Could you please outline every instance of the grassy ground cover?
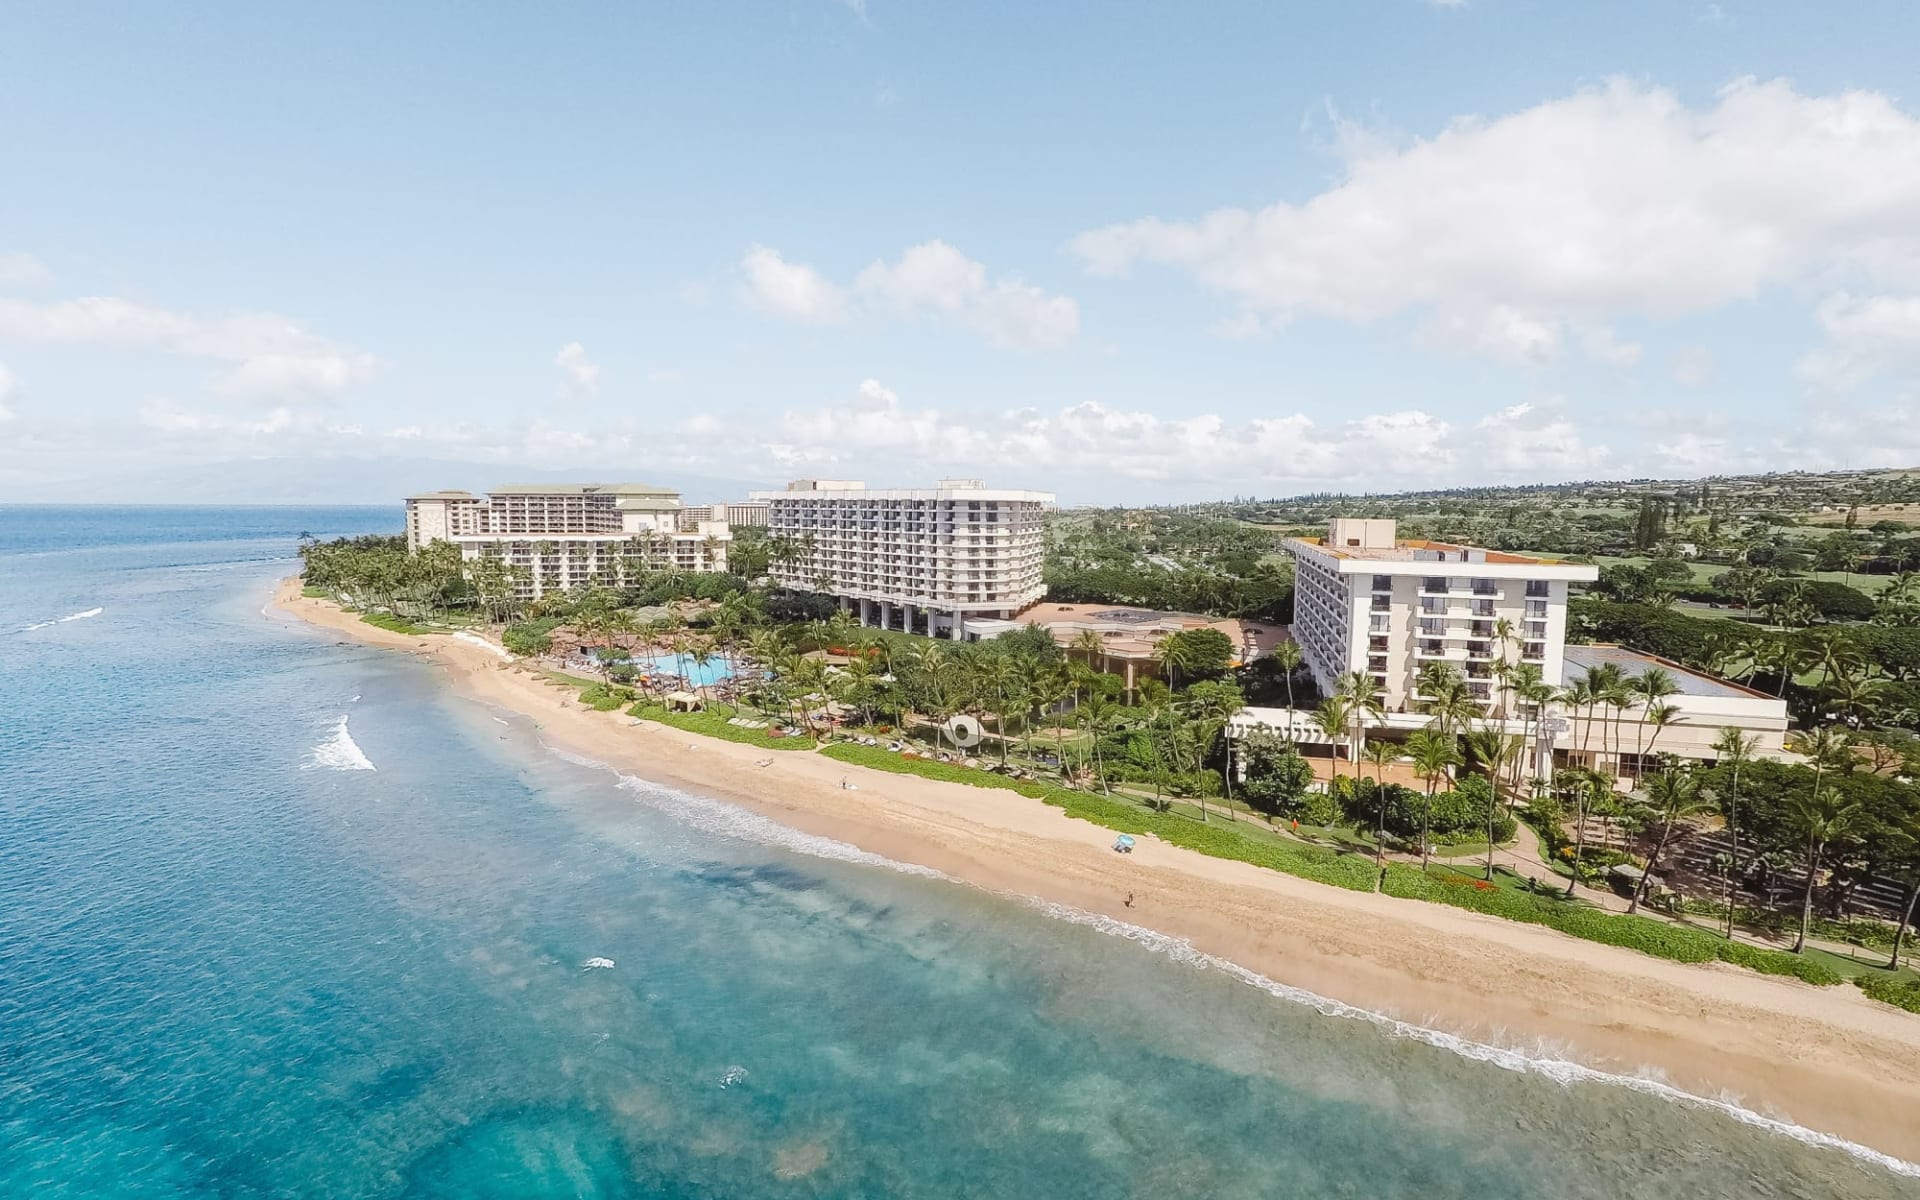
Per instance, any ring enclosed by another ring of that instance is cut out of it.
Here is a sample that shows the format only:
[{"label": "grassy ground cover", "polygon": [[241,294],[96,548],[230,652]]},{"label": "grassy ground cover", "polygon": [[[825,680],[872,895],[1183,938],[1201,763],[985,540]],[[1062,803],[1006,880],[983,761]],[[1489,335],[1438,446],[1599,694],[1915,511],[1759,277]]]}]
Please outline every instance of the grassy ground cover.
[{"label": "grassy ground cover", "polygon": [[364,613],[361,618],[363,622],[381,629],[401,634],[417,636],[435,631],[391,613]]},{"label": "grassy ground cover", "polygon": [[723,711],[676,712],[646,701],[639,701],[626,710],[634,717],[658,722],[688,732],[771,750],[811,750],[817,745],[812,738],[802,735],[771,737],[766,729],[746,728],[729,724],[727,718],[735,714]]},{"label": "grassy ground cover", "polygon": [[[1013,790],[1063,809],[1067,814],[1118,832],[1153,836],[1174,845],[1358,891],[1372,889],[1376,868],[1368,857],[1295,842],[1258,828],[1223,822],[1200,823],[1184,815],[1150,810],[1130,801],[1066,789],[933,760],[907,758],[878,747],[832,745],[821,752],[842,762],[932,779]],[[1528,892],[1517,876],[1490,883],[1463,872],[1424,873],[1414,867],[1394,863],[1387,866],[1382,890],[1396,897],[1434,902],[1548,927],[1583,939],[1624,947],[1680,962],[1724,961],[1769,974],[1792,976],[1821,986],[1841,983],[1843,975],[1820,956],[1799,956],[1725,940],[1708,932],[1646,917],[1609,913],[1577,901]]]},{"label": "grassy ground cover", "polygon": [[1865,994],[1872,998],[1920,1014],[1920,979],[1910,978],[1901,979],[1883,974],[1877,977],[1862,976],[1856,977],[1855,981]]}]

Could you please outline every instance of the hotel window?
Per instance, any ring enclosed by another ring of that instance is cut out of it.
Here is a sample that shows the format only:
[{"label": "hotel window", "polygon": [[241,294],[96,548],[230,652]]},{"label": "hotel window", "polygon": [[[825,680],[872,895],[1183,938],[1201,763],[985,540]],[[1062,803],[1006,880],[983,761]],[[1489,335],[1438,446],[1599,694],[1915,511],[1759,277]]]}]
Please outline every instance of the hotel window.
[{"label": "hotel window", "polygon": [[1473,593],[1478,596],[1492,596],[1497,595],[1497,587],[1494,581],[1489,579],[1474,579],[1472,586]]},{"label": "hotel window", "polygon": [[1422,634],[1436,636],[1443,636],[1446,631],[1446,625],[1444,621],[1424,618],[1420,621],[1419,629]]},{"label": "hotel window", "polygon": [[1421,601],[1421,612],[1431,614],[1444,614],[1447,610],[1447,605],[1445,600],[1433,597],[1423,597]]},{"label": "hotel window", "polygon": [[1548,601],[1531,599],[1526,602],[1525,616],[1532,618],[1545,618],[1548,614]]},{"label": "hotel window", "polygon": [[1492,617],[1495,612],[1495,604],[1493,600],[1487,599],[1477,599],[1473,601],[1472,615],[1480,617]]},{"label": "hotel window", "polygon": [[1528,581],[1526,588],[1526,595],[1530,598],[1547,598],[1550,593],[1550,585],[1548,581],[1534,580],[1536,581]]},{"label": "hotel window", "polygon": [[1536,661],[1543,660],[1545,656],[1545,642],[1526,642],[1523,647],[1523,658]]},{"label": "hotel window", "polygon": [[1448,591],[1448,580],[1444,577],[1427,577],[1423,580],[1422,587],[1424,591],[1436,593],[1444,593]]},{"label": "hotel window", "polygon": [[1375,574],[1372,579],[1372,591],[1392,591],[1392,579],[1390,575]]}]

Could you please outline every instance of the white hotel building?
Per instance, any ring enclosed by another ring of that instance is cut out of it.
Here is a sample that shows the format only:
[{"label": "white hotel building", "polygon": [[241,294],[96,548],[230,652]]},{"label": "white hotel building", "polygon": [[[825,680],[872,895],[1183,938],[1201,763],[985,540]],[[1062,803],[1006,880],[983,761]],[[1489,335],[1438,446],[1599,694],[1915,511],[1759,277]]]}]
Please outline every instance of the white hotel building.
[{"label": "white hotel building", "polygon": [[[1779,699],[1639,651],[1608,645],[1566,645],[1567,603],[1570,584],[1595,581],[1598,568],[1453,544],[1398,540],[1392,520],[1335,519],[1324,538],[1290,538],[1286,547],[1295,559],[1295,618],[1291,633],[1321,692],[1332,692],[1340,676],[1360,671],[1370,677],[1385,715],[1369,720],[1369,732],[1396,738],[1428,724],[1414,680],[1427,663],[1453,663],[1494,720],[1503,714],[1494,663],[1532,663],[1551,687],[1565,687],[1604,663],[1632,679],[1656,668],[1666,671],[1679,691],[1665,699],[1677,712],[1676,722],[1656,731],[1640,707],[1572,712],[1554,703],[1536,721],[1514,708],[1495,721],[1505,732],[1533,738],[1533,768],[1544,776],[1556,766],[1585,765],[1608,771],[1627,783],[1664,755],[1711,761],[1721,728],[1733,727],[1757,739],[1760,757],[1785,758],[1786,705]],[[1265,728],[1301,742],[1326,742],[1310,712],[1250,706],[1231,719],[1230,737]],[[1510,641],[1499,637],[1504,620]]]},{"label": "white hotel building", "polygon": [[406,498],[407,539],[410,551],[437,540],[457,544],[465,561],[495,558],[525,569],[517,593],[528,597],[600,583],[623,584],[632,570],[724,571],[731,532],[726,521],[692,519],[682,511],[677,491],[642,484],[506,485],[481,496],[462,491],[439,491]]},{"label": "white hotel building", "polygon": [[805,479],[792,482],[783,490],[751,493],[750,500],[767,503],[767,529],[776,551],[769,571],[782,586],[833,595],[865,625],[964,640],[969,619],[1009,618],[1043,596],[1042,567],[1045,537],[1042,514],[1054,502],[1051,493],[986,488],[980,480],[946,479],[929,489],[869,489],[859,481]]},{"label": "white hotel building", "polygon": [[[1340,675],[1362,671],[1374,680],[1376,697],[1390,713],[1416,709],[1415,676],[1428,663],[1453,663],[1478,698],[1492,700],[1496,659],[1535,664],[1544,682],[1558,687],[1562,682],[1569,584],[1596,580],[1597,568],[1444,543],[1396,540],[1393,520],[1335,519],[1323,539],[1290,538],[1285,546],[1296,561],[1293,635],[1321,691],[1330,693]],[[1512,640],[1503,644],[1498,635],[1503,620]]]}]

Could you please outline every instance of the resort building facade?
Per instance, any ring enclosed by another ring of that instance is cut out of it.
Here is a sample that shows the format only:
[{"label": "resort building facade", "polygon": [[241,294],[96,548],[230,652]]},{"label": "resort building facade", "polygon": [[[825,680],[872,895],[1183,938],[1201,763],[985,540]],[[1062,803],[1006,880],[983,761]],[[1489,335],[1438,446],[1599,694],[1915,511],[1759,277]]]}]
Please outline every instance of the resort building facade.
[{"label": "resort building facade", "polygon": [[1460,671],[1478,700],[1492,702],[1496,686],[1496,661],[1534,664],[1547,684],[1561,685],[1569,585],[1597,579],[1597,568],[1446,543],[1398,540],[1393,520],[1333,519],[1324,538],[1289,538],[1285,546],[1295,561],[1295,618],[1291,633],[1322,692],[1330,692],[1341,675],[1362,671],[1374,681],[1376,699],[1391,713],[1417,710],[1416,677],[1428,663],[1450,663]]},{"label": "resort building facade", "polygon": [[726,524],[731,528],[746,527],[767,527],[769,505],[763,502],[748,501],[718,503],[681,507],[682,523],[705,521],[714,521]]},{"label": "resort building facade", "polygon": [[[1759,757],[1782,758],[1788,721],[1785,701],[1671,661],[1619,646],[1566,644],[1569,585],[1596,580],[1598,568],[1453,544],[1398,540],[1391,520],[1334,519],[1325,538],[1291,538],[1286,545],[1296,564],[1294,639],[1320,691],[1332,692],[1341,676],[1360,671],[1371,679],[1381,712],[1360,721],[1359,740],[1377,736],[1400,738],[1428,724],[1416,678],[1427,663],[1450,663],[1460,672],[1485,713],[1475,724],[1523,738],[1532,773],[1547,778],[1558,767],[1585,766],[1605,771],[1630,786],[1663,755],[1712,762],[1722,729],[1731,727],[1754,739]],[[1559,699],[1541,708],[1516,702],[1502,685],[1503,667],[1524,663],[1538,668],[1542,683],[1561,690],[1604,668],[1630,682],[1658,669],[1677,690],[1659,702],[1671,710],[1658,722],[1643,702],[1572,707]],[[1230,737],[1265,729],[1305,744],[1329,741],[1309,711],[1249,706],[1229,722]],[[1334,740],[1356,759],[1358,747],[1342,736]]]},{"label": "resort building facade", "polygon": [[644,571],[667,569],[692,572],[725,570],[730,528],[724,520],[684,520],[677,491],[632,483],[568,485],[550,484],[506,485],[481,496],[462,491],[439,491],[406,498],[406,528],[410,551],[439,540],[457,545],[465,561],[496,560],[513,568],[515,593],[527,598],[597,584],[622,586]]},{"label": "resort building facade", "polygon": [[833,595],[865,625],[964,640],[970,619],[1009,618],[1041,598],[1045,511],[1054,501],[1050,492],[990,489],[977,479],[945,479],[928,489],[869,489],[860,481],[806,479],[790,482],[784,490],[750,493],[750,500],[767,504],[767,527],[773,550],[770,573],[781,586]]}]

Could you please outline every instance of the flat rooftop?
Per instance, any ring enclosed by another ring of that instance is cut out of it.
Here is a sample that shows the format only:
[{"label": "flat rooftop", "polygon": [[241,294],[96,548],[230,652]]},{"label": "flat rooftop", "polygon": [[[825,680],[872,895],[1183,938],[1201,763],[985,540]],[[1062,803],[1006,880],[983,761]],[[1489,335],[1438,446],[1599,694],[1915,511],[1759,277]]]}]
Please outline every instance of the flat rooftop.
[{"label": "flat rooftop", "polygon": [[1586,677],[1589,671],[1605,663],[1615,664],[1629,678],[1638,678],[1654,667],[1662,668],[1671,676],[1683,695],[1706,697],[1773,700],[1772,696],[1736,683],[1700,672],[1659,656],[1612,644],[1568,645],[1564,649],[1564,681],[1569,684]]},{"label": "flat rooftop", "polygon": [[490,495],[534,495],[576,495],[599,494],[620,495],[679,496],[675,489],[640,483],[589,483],[585,484],[505,484],[490,489]]},{"label": "flat rooftop", "polygon": [[1342,547],[1329,545],[1324,537],[1298,537],[1291,540],[1337,558],[1364,561],[1402,562],[1421,561],[1464,563],[1483,562],[1494,564],[1551,566],[1577,565],[1556,560],[1489,550],[1468,545],[1420,540],[1398,540],[1392,546],[1370,547]]},{"label": "flat rooftop", "polygon": [[968,626],[985,634],[1009,631],[1034,623],[1044,628],[1063,646],[1070,645],[1081,632],[1090,630],[1099,635],[1104,653],[1116,658],[1146,659],[1152,656],[1155,641],[1167,633],[1211,627],[1226,635],[1235,647],[1236,656],[1243,662],[1265,656],[1279,643],[1291,639],[1287,627],[1280,623],[1234,618],[1214,618],[1198,614],[1167,612],[1109,604],[1069,604],[1042,601],[1005,620],[982,618],[969,619]]}]

